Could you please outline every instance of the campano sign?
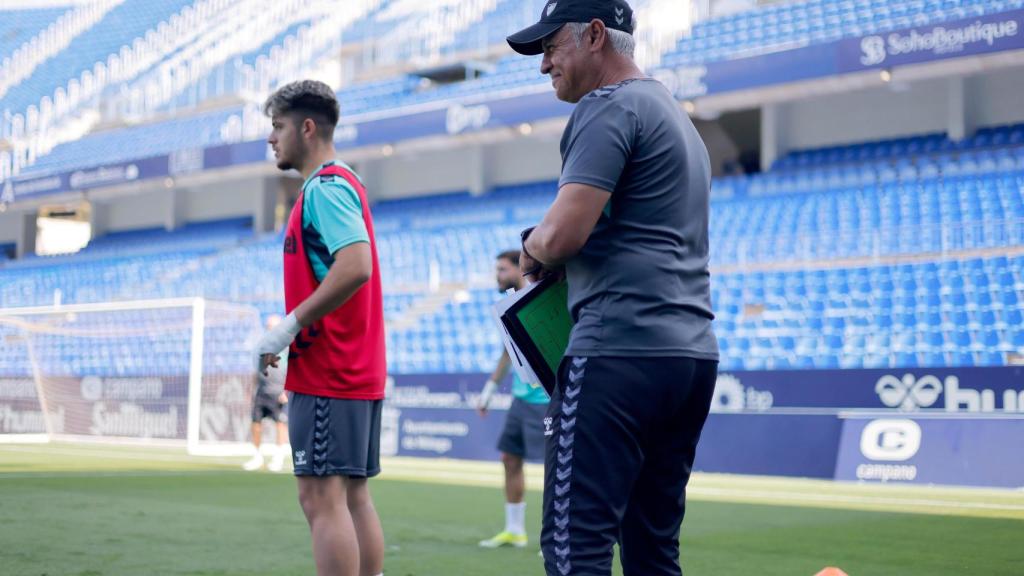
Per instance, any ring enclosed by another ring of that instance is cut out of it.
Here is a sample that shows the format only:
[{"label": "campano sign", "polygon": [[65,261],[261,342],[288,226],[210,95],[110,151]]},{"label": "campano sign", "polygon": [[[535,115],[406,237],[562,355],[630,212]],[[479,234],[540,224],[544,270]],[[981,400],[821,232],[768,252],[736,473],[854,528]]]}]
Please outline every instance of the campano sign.
[{"label": "campano sign", "polygon": [[835,469],[835,479],[844,481],[889,482],[1018,488],[1024,488],[1024,459],[1020,458],[1020,438],[1024,437],[1024,418],[1010,415],[1002,416],[934,413],[923,417],[890,418],[854,413],[844,415]]},{"label": "campano sign", "polygon": [[918,422],[908,419],[865,419],[853,418],[844,421],[836,467],[836,479],[875,482],[913,482],[919,479],[920,473],[919,468],[923,434],[922,427]]},{"label": "campano sign", "polygon": [[920,449],[922,435],[921,428],[914,420],[902,419],[885,419],[873,421],[866,425],[861,433],[860,444],[861,454],[870,460],[895,462],[908,460],[914,457]]}]

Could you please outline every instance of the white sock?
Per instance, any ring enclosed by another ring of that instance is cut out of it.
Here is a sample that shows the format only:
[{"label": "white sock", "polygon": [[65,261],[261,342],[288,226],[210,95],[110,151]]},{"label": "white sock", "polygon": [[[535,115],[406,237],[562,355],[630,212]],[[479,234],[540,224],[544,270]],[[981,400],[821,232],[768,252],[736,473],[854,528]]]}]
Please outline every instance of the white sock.
[{"label": "white sock", "polygon": [[520,503],[506,503],[506,531],[512,534],[519,535],[525,535],[525,514],[526,502]]}]

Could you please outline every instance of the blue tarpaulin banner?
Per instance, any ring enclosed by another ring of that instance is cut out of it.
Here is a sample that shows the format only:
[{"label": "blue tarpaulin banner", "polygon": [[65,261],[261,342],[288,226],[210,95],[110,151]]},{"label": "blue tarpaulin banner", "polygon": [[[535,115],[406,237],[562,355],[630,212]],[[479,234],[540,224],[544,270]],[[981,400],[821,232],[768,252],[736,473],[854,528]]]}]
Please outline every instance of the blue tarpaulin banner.
[{"label": "blue tarpaulin banner", "polygon": [[835,474],[837,480],[872,482],[894,482],[1016,488],[1024,487],[1024,458],[1020,457],[1021,440],[1024,436],[1024,418],[925,417],[919,416],[852,416],[844,420]]},{"label": "blue tarpaulin banner", "polygon": [[957,57],[970,56],[1002,51],[1024,49],[1024,11],[1018,10],[931,25],[843,40],[837,43],[839,73],[855,72],[868,69],[887,68]]},{"label": "blue tarpaulin banner", "polygon": [[835,370],[804,370],[725,372],[720,374],[713,407],[722,412],[761,411],[775,408],[895,410],[909,412],[924,410],[936,410],[959,413],[1024,413],[1024,366],[998,367],[914,368]]},{"label": "blue tarpaulin banner", "polygon": [[829,43],[791,47],[779,51],[694,66],[690,65],[657,70],[652,74],[667,85],[679,99],[684,99],[844,74],[1013,50],[1024,49],[1024,9],[943,23],[845,39]]}]

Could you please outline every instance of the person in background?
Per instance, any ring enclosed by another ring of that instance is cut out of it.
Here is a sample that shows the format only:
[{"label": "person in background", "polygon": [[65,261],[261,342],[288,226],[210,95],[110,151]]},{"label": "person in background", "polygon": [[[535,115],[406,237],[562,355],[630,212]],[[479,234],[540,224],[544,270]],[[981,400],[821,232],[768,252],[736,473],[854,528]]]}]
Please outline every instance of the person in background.
[{"label": "person in background", "polygon": [[[257,371],[257,380],[252,402],[252,441],[255,451],[253,457],[242,466],[246,471],[254,471],[263,468],[265,461],[261,448],[263,421],[269,419],[275,423],[276,431],[276,450],[272,456],[267,469],[274,472],[282,471],[286,451],[287,429],[287,407],[288,397],[284,390],[286,375],[287,358],[283,358],[279,364],[278,369],[265,375],[261,371]],[[266,322],[266,329],[271,330],[282,322],[279,315],[271,315]]]},{"label": "person in background", "polygon": [[[483,548],[495,548],[510,546],[522,548],[528,545],[528,539],[525,526],[525,485],[524,460],[543,460],[545,439],[543,423],[549,400],[543,388],[524,383],[514,373],[512,391],[513,399],[497,448],[500,452],[505,472],[505,529],[496,535],[479,543]],[[500,253],[496,260],[496,278],[499,290],[503,294],[511,289],[520,290],[526,285],[519,268],[519,250]],[[487,415],[490,402],[500,382],[507,377],[511,364],[507,351],[503,351],[495,371],[485,385],[479,400],[478,411],[483,418]]]}]

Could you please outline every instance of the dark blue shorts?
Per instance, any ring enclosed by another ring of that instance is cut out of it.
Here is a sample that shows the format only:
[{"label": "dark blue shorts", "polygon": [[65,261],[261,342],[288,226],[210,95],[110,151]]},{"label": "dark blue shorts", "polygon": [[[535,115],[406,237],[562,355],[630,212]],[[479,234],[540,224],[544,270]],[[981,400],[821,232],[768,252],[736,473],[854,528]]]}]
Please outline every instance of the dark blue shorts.
[{"label": "dark blue shorts", "polygon": [[528,460],[542,461],[544,457],[545,444],[544,421],[548,404],[532,404],[515,397],[508,412],[503,430],[497,445],[499,451]]},{"label": "dark blue shorts", "polygon": [[289,437],[291,445],[295,476],[326,476],[337,475],[355,478],[368,478],[380,474],[380,432],[383,400],[344,400],[294,393],[289,401]]},{"label": "dark blue shorts", "polygon": [[562,364],[548,413],[553,434],[547,438],[546,453],[543,525],[541,543],[548,576],[609,576],[612,572],[613,545],[619,543],[624,576],[680,576],[679,533],[685,510],[685,487],[689,479],[699,437],[708,414],[717,375],[717,362],[687,358],[567,358]]}]

